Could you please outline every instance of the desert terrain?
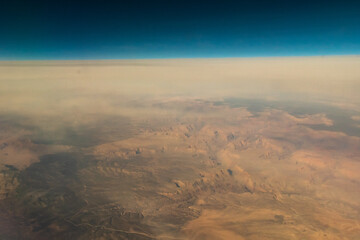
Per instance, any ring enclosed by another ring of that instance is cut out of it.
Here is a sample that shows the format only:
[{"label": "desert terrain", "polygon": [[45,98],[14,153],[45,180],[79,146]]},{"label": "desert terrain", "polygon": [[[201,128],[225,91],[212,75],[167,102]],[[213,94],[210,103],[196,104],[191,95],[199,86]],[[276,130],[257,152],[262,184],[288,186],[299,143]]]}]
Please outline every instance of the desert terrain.
[{"label": "desert terrain", "polygon": [[359,57],[328,58],[193,60],[171,60],[80,62],[1,62],[0,70],[0,239],[228,239],[296,239],[353,240],[360,239],[360,105],[359,92],[360,62]]}]

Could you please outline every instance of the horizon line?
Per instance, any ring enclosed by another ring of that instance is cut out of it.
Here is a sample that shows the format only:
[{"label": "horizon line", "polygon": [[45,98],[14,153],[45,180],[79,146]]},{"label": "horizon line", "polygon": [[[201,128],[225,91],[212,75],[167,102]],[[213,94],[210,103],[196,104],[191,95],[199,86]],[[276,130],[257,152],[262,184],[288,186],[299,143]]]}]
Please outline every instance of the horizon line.
[{"label": "horizon line", "polygon": [[166,57],[132,58],[88,58],[90,59],[82,58],[65,59],[60,58],[56,59],[51,58],[37,59],[20,59],[10,60],[0,59],[0,63],[3,62],[32,62],[53,61],[51,62],[60,61],[111,61],[122,60],[126,61],[145,60],[190,60],[195,59],[199,60],[214,59],[253,59],[260,58],[258,59],[264,58],[268,59],[269,58],[301,58],[324,57],[360,57],[360,54],[323,54],[319,55],[273,55],[255,56],[251,56],[217,57]]}]

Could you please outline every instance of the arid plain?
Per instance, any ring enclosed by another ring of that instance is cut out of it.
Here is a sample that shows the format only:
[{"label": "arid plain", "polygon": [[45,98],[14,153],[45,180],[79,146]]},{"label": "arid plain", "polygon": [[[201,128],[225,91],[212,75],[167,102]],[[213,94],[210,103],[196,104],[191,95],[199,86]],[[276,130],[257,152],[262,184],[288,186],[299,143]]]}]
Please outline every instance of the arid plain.
[{"label": "arid plain", "polygon": [[342,57],[151,60],[17,62],[0,62],[0,239],[262,239],[360,239],[360,94],[360,56]]}]

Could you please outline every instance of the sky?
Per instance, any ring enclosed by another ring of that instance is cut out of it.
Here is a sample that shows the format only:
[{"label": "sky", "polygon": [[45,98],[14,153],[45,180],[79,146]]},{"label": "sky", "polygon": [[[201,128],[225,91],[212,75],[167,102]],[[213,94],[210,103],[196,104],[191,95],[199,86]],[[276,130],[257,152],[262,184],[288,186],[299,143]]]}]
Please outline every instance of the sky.
[{"label": "sky", "polygon": [[36,60],[57,59],[61,60],[80,59],[135,59],[158,58],[203,58],[289,56],[360,55],[360,1],[309,1],[305,0],[301,1],[210,1],[165,0],[101,1],[71,1],[65,0],[39,1],[1,0],[0,5],[0,60]]}]

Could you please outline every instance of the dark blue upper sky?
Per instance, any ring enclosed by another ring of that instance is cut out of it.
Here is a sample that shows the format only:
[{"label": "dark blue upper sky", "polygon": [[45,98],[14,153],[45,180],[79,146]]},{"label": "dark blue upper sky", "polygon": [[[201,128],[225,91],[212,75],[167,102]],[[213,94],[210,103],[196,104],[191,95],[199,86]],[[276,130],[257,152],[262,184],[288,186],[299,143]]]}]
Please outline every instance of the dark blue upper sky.
[{"label": "dark blue upper sky", "polygon": [[61,59],[105,59],[128,58],[168,58],[201,57],[232,57],[322,55],[360,54],[360,1],[305,1],[288,0],[284,1],[215,1],[157,0],[107,1],[55,0],[37,1],[0,0],[0,60]]}]

